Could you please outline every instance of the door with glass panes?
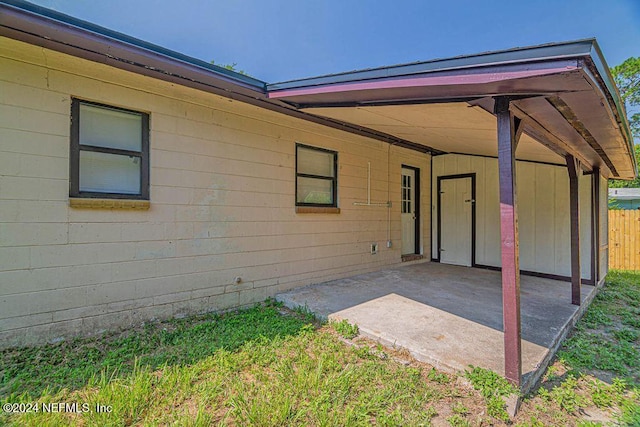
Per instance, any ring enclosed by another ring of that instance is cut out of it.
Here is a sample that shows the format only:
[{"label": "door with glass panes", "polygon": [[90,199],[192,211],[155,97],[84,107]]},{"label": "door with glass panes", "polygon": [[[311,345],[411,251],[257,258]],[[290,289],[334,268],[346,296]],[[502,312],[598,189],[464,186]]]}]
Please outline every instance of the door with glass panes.
[{"label": "door with glass panes", "polygon": [[419,170],[414,168],[403,166],[401,173],[401,219],[402,241],[402,255],[414,254],[418,254],[420,249],[419,242]]}]

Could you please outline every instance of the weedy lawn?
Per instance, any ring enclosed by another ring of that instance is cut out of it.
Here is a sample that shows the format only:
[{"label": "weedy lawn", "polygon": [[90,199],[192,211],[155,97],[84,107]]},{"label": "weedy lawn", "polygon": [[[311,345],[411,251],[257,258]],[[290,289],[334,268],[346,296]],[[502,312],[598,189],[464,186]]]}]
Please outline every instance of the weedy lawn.
[{"label": "weedy lawn", "polygon": [[[306,311],[290,312],[271,300],[247,310],[150,324],[121,333],[33,348],[8,349],[0,353],[0,404],[38,403],[40,411],[24,414],[0,413],[0,425],[53,426],[80,425],[94,426],[151,425],[252,425],[259,426],[442,425],[461,426],[494,425],[543,426],[548,425],[640,425],[640,273],[611,272],[607,283],[548,371],[540,388],[525,398],[517,417],[509,421],[502,398],[514,391],[506,381],[491,371],[470,367],[466,374],[448,375],[411,359],[404,351],[385,348],[356,336],[358,327],[344,323],[321,325]],[[77,403],[78,412],[43,413],[42,405],[54,402]],[[96,405],[110,408],[110,412],[96,412]]]}]

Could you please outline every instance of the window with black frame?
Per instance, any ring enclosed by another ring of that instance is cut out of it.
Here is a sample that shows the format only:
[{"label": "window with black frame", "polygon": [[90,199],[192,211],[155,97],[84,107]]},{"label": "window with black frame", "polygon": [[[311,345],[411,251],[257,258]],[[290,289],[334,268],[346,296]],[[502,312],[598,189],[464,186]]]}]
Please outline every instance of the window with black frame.
[{"label": "window with black frame", "polygon": [[325,149],[298,144],[296,146],[296,206],[302,206],[337,207],[337,152]]},{"label": "window with black frame", "polygon": [[74,99],[72,105],[70,172],[70,197],[133,199],[149,200],[149,115],[145,113]]}]

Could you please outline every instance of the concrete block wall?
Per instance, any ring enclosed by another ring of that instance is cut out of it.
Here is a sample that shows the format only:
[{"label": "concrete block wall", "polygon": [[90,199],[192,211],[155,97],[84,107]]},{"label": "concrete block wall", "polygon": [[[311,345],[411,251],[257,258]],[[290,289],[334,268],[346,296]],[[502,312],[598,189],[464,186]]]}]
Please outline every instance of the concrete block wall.
[{"label": "concrete block wall", "polygon": [[[379,269],[400,263],[400,168],[403,163],[421,168],[424,213],[429,213],[429,156],[216,96],[0,37],[0,251],[0,347],[43,343],[57,338],[91,334],[158,318],[237,307],[256,302],[290,288]],[[73,97],[150,113],[151,198],[149,210],[70,208],[69,203],[69,154],[70,104]],[[295,214],[295,142],[339,151],[338,188],[340,214]],[[392,201],[390,230],[393,246],[387,249],[387,208],[353,206],[355,201],[367,201],[367,162],[372,167],[371,196],[374,202]],[[422,225],[423,245],[430,247],[430,218],[426,214]],[[370,243],[379,243],[378,255],[370,255]]]}]

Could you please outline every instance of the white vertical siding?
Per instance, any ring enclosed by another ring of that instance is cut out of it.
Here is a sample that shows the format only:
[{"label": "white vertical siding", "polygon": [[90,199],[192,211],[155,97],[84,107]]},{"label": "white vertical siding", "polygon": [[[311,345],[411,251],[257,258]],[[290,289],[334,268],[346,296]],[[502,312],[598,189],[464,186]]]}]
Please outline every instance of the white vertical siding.
[{"label": "white vertical siding", "polygon": [[592,260],[591,260],[593,236],[593,225],[592,218],[593,214],[592,203],[592,175],[581,175],[579,178],[579,195],[580,217],[580,241],[581,263],[581,274],[583,278],[591,278],[591,270]]},{"label": "white vertical siding", "polygon": [[[568,174],[565,166],[559,166],[518,161],[516,165],[516,178],[520,247],[520,269],[530,271],[565,276],[570,275],[570,231]],[[501,263],[500,246],[499,189],[497,159],[462,155],[445,155],[433,157],[433,190],[436,195],[437,177],[442,176],[472,173],[476,173],[476,264],[499,267]],[[591,184],[589,175],[580,176],[581,266],[583,278],[590,279],[591,251]],[[437,196],[432,203],[434,239],[432,245],[432,252],[437,258]]]},{"label": "white vertical siding", "polygon": [[609,266],[609,247],[608,249],[609,240],[608,231],[609,233],[608,216],[608,180],[600,175],[600,195],[599,199],[600,203],[600,230],[599,235],[600,239],[599,246],[600,275],[599,279],[602,280],[608,272]]}]

